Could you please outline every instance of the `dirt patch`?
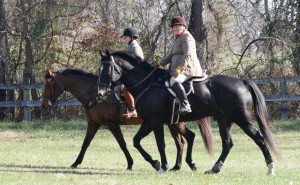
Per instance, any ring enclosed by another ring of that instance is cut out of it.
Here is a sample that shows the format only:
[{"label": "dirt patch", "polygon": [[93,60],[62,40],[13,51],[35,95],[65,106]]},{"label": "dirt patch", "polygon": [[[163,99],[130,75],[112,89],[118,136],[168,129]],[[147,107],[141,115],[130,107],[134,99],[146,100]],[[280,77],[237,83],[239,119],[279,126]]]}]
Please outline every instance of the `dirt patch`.
[{"label": "dirt patch", "polygon": [[25,134],[23,133],[10,131],[6,131],[4,132],[0,132],[0,140],[17,140],[25,138]]}]

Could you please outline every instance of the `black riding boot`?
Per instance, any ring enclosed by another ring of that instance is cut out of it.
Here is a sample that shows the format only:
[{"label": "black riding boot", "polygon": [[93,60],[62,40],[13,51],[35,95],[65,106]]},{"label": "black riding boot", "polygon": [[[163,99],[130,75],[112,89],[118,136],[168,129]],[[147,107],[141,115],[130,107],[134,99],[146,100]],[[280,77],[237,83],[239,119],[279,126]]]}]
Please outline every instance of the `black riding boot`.
[{"label": "black riding boot", "polygon": [[186,93],[184,88],[183,87],[181,83],[177,82],[176,82],[172,85],[171,89],[175,92],[178,97],[180,101],[180,107],[175,113],[177,114],[181,114],[188,113],[192,112],[190,105],[188,101]]}]

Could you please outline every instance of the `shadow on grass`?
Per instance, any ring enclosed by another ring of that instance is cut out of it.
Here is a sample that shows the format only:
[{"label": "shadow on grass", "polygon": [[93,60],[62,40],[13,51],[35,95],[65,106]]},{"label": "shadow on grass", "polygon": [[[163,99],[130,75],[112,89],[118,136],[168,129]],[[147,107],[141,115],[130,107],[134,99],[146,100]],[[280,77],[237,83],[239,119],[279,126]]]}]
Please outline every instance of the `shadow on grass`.
[{"label": "shadow on grass", "polygon": [[[79,168],[73,169],[69,167],[49,166],[41,166],[21,165],[1,164],[0,165],[0,172],[7,172],[22,173],[26,172],[27,173],[45,173],[62,174],[66,174],[87,175],[112,175],[116,174],[125,173],[129,175],[131,174],[133,175],[137,175],[137,172],[131,173],[130,174],[131,171],[116,169],[93,168]],[[138,172],[138,174],[142,174],[147,173],[144,171],[142,172]]]},{"label": "shadow on grass", "polygon": [[42,129],[47,130],[86,130],[87,126],[87,124],[86,120],[65,121],[57,120],[49,120],[45,121],[39,120],[35,120],[37,121],[27,122],[1,122],[0,126],[0,130],[8,130],[6,129],[15,130],[38,130]]}]

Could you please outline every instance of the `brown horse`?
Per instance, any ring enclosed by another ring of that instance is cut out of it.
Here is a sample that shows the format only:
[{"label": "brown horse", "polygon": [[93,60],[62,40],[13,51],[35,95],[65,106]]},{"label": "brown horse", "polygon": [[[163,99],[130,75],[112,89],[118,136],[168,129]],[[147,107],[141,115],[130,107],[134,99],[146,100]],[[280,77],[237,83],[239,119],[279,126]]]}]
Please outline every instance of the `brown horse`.
[{"label": "brown horse", "polygon": [[[43,94],[42,106],[47,107],[54,104],[62,93],[66,91],[70,92],[82,105],[85,109],[88,125],[86,135],[80,152],[75,162],[70,166],[75,169],[82,161],[86,151],[96,133],[101,125],[107,126],[107,127],[112,133],[124,153],[127,160],[127,170],[132,170],[133,160],[128,150],[122,133],[120,127],[121,122],[123,122],[120,116],[120,108],[121,106],[114,94],[110,94],[104,101],[98,102],[96,99],[95,89],[97,81],[97,76],[79,69],[71,69],[67,68],[67,69],[52,71],[47,68],[45,78],[46,82]],[[177,148],[177,156],[175,166],[170,170],[179,170],[181,167],[182,155],[184,142],[183,137],[185,138],[188,144],[187,149],[186,161],[192,170],[196,170],[196,166],[192,161],[192,149],[195,135],[192,131],[185,127],[184,123],[182,122],[176,124],[168,125]],[[201,132],[205,147],[211,156],[213,153],[213,149],[212,134],[209,117],[198,121],[198,126]],[[160,169],[160,163],[156,160],[152,164],[153,168]],[[140,119],[140,125],[142,120]]]}]

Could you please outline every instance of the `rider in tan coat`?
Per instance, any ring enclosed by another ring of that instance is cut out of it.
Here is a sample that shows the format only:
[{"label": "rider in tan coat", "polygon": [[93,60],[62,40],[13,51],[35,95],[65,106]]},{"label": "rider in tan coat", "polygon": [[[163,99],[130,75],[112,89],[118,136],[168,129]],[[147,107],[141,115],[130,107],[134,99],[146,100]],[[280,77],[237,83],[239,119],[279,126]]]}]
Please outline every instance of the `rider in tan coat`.
[{"label": "rider in tan coat", "polygon": [[174,34],[175,38],[173,45],[171,49],[171,53],[167,56],[162,59],[162,65],[170,64],[170,73],[172,76],[170,81],[171,87],[178,97],[181,102],[181,105],[179,109],[176,113],[179,114],[188,113],[192,111],[189,104],[186,93],[181,83],[189,79],[194,76],[202,76],[202,69],[199,61],[197,57],[195,40],[191,34],[186,30],[187,24],[185,20],[179,16],[175,16],[171,21],[170,27],[171,27]]}]

